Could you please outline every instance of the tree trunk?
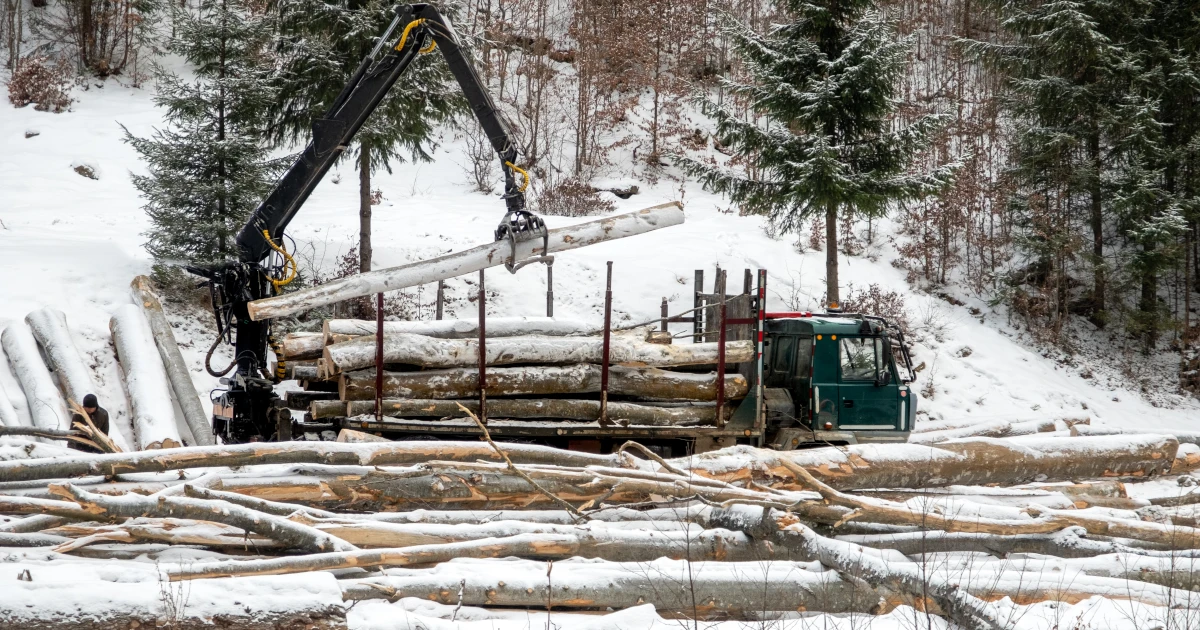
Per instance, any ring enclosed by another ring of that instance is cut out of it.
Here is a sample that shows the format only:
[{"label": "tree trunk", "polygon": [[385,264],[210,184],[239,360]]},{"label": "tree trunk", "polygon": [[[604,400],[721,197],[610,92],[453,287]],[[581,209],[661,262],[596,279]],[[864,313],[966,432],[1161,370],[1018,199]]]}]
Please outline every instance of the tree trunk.
[{"label": "tree trunk", "polygon": [[[430,283],[500,265],[513,254],[507,241],[499,241],[429,260],[353,276],[314,287],[251,302],[248,307],[251,318],[259,321],[293,314],[358,297]],[[560,252],[639,234],[683,223],[684,217],[681,206],[675,201],[635,212],[555,229],[549,232],[548,253]],[[529,240],[517,244],[516,259],[523,259],[542,251],[542,241]]]},{"label": "tree trunk", "polygon": [[[492,340],[486,344],[487,365],[601,363],[603,354],[603,339],[599,337],[510,337]],[[384,335],[384,363],[392,363],[444,368],[477,365],[479,360],[478,340],[458,340],[440,339],[408,334]],[[610,344],[610,363],[657,367],[716,364],[718,357],[718,342],[680,345],[667,345],[647,343],[628,335],[614,336]],[[326,378],[342,372],[372,366],[375,362],[376,345],[374,339],[357,339],[325,347],[323,363]],[[749,341],[727,342],[725,353],[726,364],[748,361],[753,357],[753,344]]]},{"label": "tree trunk", "polygon": [[66,315],[60,311],[48,308],[30,312],[25,319],[35,338],[43,349],[47,364],[56,375],[60,387],[66,399],[81,405],[84,395],[95,394],[97,390],[91,375],[71,337],[66,320]]},{"label": "tree trunk", "polygon": [[139,308],[133,305],[125,305],[117,309],[110,321],[110,328],[123,374],[137,446],[140,450],[178,447],[182,443],[175,423],[175,417],[168,378],[160,358],[149,326]]},{"label": "tree trunk", "polygon": [[[601,367],[592,363],[561,366],[496,368],[487,371],[489,396],[543,396],[561,394],[594,394],[600,391]],[[609,394],[650,399],[688,401],[714,401],[717,391],[715,375],[666,371],[654,368],[636,368],[616,366],[609,369]],[[470,398],[478,392],[478,371],[468,367],[410,372],[384,372],[384,398],[437,399]],[[341,373],[339,381],[339,398],[346,400],[375,400],[375,369]],[[746,378],[732,373],[725,378],[725,399],[734,400],[745,397],[748,392]]]},{"label": "tree trunk", "polygon": [[1014,485],[1039,481],[1062,481],[1102,477],[1147,477],[1170,472],[1179,442],[1169,435],[1126,435],[1113,436],[1045,438],[1037,441],[1017,442],[992,438],[969,438],[931,446],[903,444],[856,445],[786,452],[757,450],[731,461],[724,450],[694,456],[688,460],[674,460],[674,465],[697,474],[737,483],[755,482],[777,488],[805,489],[804,485],[791,482],[787,464],[800,465],[823,482],[838,489],[942,487],[952,485]]},{"label": "tree trunk", "polygon": [[[104,476],[198,468],[240,466],[255,464],[312,464],[358,466],[397,466],[412,465],[434,460],[465,461],[503,461],[489,445],[476,441],[412,442],[372,444],[342,444],[334,442],[298,442],[266,443],[173,449],[155,453],[139,452],[104,455],[79,454],[75,457],[0,461],[0,479],[7,481],[23,481],[66,478],[95,475]],[[591,465],[620,466],[623,457],[568,451],[530,444],[506,444],[505,449],[515,463],[585,466]]]},{"label": "tree trunk", "polygon": [[70,424],[70,418],[65,401],[53,381],[40,356],[35,339],[25,323],[16,322],[9,325],[0,336],[0,342],[16,377],[25,395],[33,425],[41,429],[66,430]]},{"label": "tree trunk", "polygon": [[1107,320],[1106,311],[1106,271],[1104,255],[1103,229],[1104,225],[1102,187],[1102,176],[1103,168],[1100,145],[1100,131],[1094,128],[1088,136],[1088,153],[1094,171],[1090,180],[1091,213],[1090,220],[1092,232],[1092,254],[1094,258],[1093,312],[1090,320],[1099,327],[1103,327]]},{"label": "tree trunk", "polygon": [[[573,336],[599,333],[598,327],[581,321],[541,317],[518,316],[514,317],[489,317],[486,322],[487,337],[507,337],[531,335],[552,336]],[[447,339],[472,339],[478,337],[478,324],[476,319],[459,319],[453,320],[419,321],[384,321],[384,334],[407,333]],[[336,335],[355,336],[375,336],[378,322],[352,319],[330,319],[323,322],[325,344],[334,343],[330,338]]]},{"label": "tree trunk", "polygon": [[199,397],[188,366],[180,351],[171,326],[166,317],[162,306],[147,277],[138,275],[131,284],[131,291],[135,304],[139,304],[149,324],[154,341],[172,389],[182,411],[187,424],[197,445],[206,446],[215,444],[208,414]]},{"label": "tree trunk", "polygon": [[[489,418],[539,419],[594,421],[600,418],[600,400],[544,399],[489,399],[487,405]],[[636,426],[708,426],[716,424],[716,410],[714,406],[659,407],[622,402],[608,402],[606,416],[615,423]],[[401,418],[464,418],[468,415],[459,408],[460,404],[475,414],[479,414],[479,401],[472,400],[385,399],[382,404],[383,416]],[[374,413],[374,400],[349,401],[314,401],[311,406],[313,419],[370,415]],[[732,413],[732,408],[727,406],[724,415],[728,418]]]},{"label": "tree trunk", "polygon": [[[844,579],[831,571],[813,571],[805,563],[707,563],[690,565],[682,561],[663,560],[645,563],[556,563],[550,568],[543,562],[506,560],[504,572],[487,571],[498,563],[478,561],[457,562],[430,569],[409,570],[400,575],[343,582],[344,596],[349,601],[402,597],[414,597],[451,606],[461,604],[469,606],[603,610],[620,610],[651,603],[660,615],[726,619],[759,619],[764,612],[880,613],[894,605],[884,593]],[[597,627],[625,627],[621,622]],[[693,627],[681,620],[680,627]]]},{"label": "tree trunk", "polygon": [[840,305],[838,265],[838,244],[837,231],[838,209],[835,204],[831,203],[826,207],[825,219],[826,229],[826,305]]},{"label": "tree trunk", "polygon": [[339,334],[325,335],[321,333],[305,332],[294,332],[286,335],[282,341],[281,348],[283,358],[289,361],[317,359],[321,357],[326,343],[340,343],[357,338],[357,336]]},{"label": "tree trunk", "polygon": [[359,212],[360,223],[359,258],[360,273],[365,273],[371,270],[373,253],[371,237],[371,217],[372,213],[370,144],[368,140],[364,138],[360,140],[360,153],[358,162],[360,187],[359,194],[360,207]]},{"label": "tree trunk", "polygon": [[4,427],[15,428],[24,425],[21,421],[20,417],[4,391],[0,389],[0,427]]}]

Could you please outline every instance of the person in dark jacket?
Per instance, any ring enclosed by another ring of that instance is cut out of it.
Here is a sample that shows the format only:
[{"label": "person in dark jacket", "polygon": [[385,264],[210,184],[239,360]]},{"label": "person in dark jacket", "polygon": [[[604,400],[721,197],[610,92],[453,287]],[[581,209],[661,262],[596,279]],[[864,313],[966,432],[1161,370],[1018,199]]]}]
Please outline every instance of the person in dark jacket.
[{"label": "person in dark jacket", "polygon": [[[94,394],[86,394],[82,402],[83,410],[87,413],[93,425],[100,431],[107,435],[109,431],[109,416],[107,410],[99,406],[97,398]],[[71,441],[69,447],[76,450],[80,450],[85,452],[96,453],[102,452],[90,446]],[[81,415],[76,413],[72,415],[72,428],[74,428],[74,423],[78,422],[86,425],[86,423]]]}]

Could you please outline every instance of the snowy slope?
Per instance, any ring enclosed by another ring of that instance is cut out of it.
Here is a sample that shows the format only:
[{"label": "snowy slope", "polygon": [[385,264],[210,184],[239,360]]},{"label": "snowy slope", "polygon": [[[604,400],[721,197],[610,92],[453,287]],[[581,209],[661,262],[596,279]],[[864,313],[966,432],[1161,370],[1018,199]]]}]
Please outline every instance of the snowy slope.
[{"label": "snowy slope", "polygon": [[[128,432],[128,414],[108,338],[108,319],[116,307],[130,302],[127,286],[134,275],[149,271],[149,261],[141,246],[147,222],[128,173],[144,171],[133,150],[122,142],[121,123],[140,136],[160,122],[148,90],[131,89],[111,80],[99,88],[95,81],[68,113],[58,115],[0,105],[0,222],[0,327],[46,305],[66,311],[78,345],[95,368],[101,398],[122,430]],[[902,293],[923,340],[914,348],[914,362],[926,365],[914,387],[935,392],[922,406],[933,418],[1029,418],[1089,414],[1095,424],[1150,430],[1190,426],[1200,406],[1195,400],[1174,399],[1170,407],[1153,405],[1138,392],[1114,387],[1041,355],[981,301],[968,300],[981,314],[913,290],[890,264],[886,221],[871,257],[843,257],[842,281],[860,288],[875,283]],[[774,240],[765,233],[762,219],[730,214],[728,202],[693,185],[664,180],[628,200],[614,199],[620,212],[681,199],[687,214],[686,225],[559,255],[555,267],[556,316],[601,322],[605,261],[614,259],[614,304],[617,322],[635,322],[657,316],[661,297],[669,298],[674,313],[690,307],[693,269],[729,268],[731,288],[739,286],[743,267],[769,269],[769,309],[815,308],[822,293],[824,255],[820,252],[797,253],[792,235]],[[476,245],[489,239],[504,207],[498,197],[471,192],[458,142],[448,135],[431,164],[400,164],[392,174],[377,172],[375,181],[385,198],[374,214],[376,267],[396,265]],[[357,177],[348,165],[331,172],[288,231],[299,244],[300,266],[328,270],[357,240]],[[489,313],[499,315],[543,315],[545,273],[532,265],[513,277],[501,269],[488,272]],[[182,327],[177,332],[203,400],[216,384],[199,363],[212,337],[193,321],[175,317]],[[474,315],[475,304],[464,301],[474,277],[449,281],[450,314]],[[0,385],[21,408],[19,389],[6,367],[0,369]],[[433,287],[409,291],[422,303],[424,316],[432,318]],[[94,167],[100,179],[86,179],[72,169],[81,163]],[[617,164],[609,175],[624,179],[633,168]],[[551,228],[586,219],[546,218]]]}]

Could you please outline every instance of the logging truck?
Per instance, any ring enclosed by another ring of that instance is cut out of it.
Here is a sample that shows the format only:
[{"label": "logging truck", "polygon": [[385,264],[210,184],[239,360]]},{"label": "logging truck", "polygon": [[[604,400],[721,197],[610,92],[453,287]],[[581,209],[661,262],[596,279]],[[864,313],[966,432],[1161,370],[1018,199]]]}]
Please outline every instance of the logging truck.
[{"label": "logging truck", "polygon": [[[483,268],[502,264],[512,273],[532,263],[544,263],[552,271],[550,254],[683,223],[683,209],[676,203],[553,230],[526,208],[525,191],[529,183],[508,127],[461,47],[451,24],[431,4],[398,5],[394,19],[323,116],[314,122],[311,140],[236,235],[237,260],[187,270],[206,279],[219,334],[205,356],[205,369],[225,386],[213,396],[213,432],[226,443],[332,437],[341,429],[398,438],[448,438],[482,434],[482,428],[463,416],[471,407],[492,434],[505,439],[548,442],[586,450],[604,450],[623,440],[636,439],[670,452],[700,452],[740,442],[789,449],[806,444],[905,440],[917,404],[896,366],[896,355],[909,367],[899,330],[879,317],[838,313],[767,314],[763,308],[766,273],[760,270],[757,294],[751,297],[747,280],[745,317],[727,317],[725,297],[693,314],[692,321],[720,322],[715,337],[698,335],[695,343],[676,346],[612,336],[607,314],[603,337],[562,342],[571,347],[554,369],[534,366],[551,344],[526,333],[507,342],[512,347],[499,353],[485,334]],[[504,178],[505,213],[489,245],[390,270],[378,270],[292,293],[280,293],[296,276],[296,264],[286,247],[284,230],[375,109],[419,54],[441,53],[497,155]],[[374,349],[363,339],[324,347],[361,369],[374,355],[374,401],[341,395],[363,379],[347,361],[340,364],[332,354],[324,361],[317,392],[280,399],[274,387],[287,376],[282,363],[270,370],[268,346],[281,355],[274,318],[345,300],[436,281],[478,270],[480,314],[476,344],[411,335],[385,335],[381,320]],[[477,400],[433,390],[428,398],[385,396],[386,385],[424,379],[428,391],[431,367],[445,370],[441,383],[450,389],[476,378]],[[212,367],[212,355],[222,342],[232,346],[234,361],[223,369]],[[646,387],[670,390],[649,396],[637,394]],[[522,366],[492,368],[494,358],[504,356],[502,364]],[[531,400],[529,391],[548,390],[550,394]],[[676,389],[696,392],[680,402]],[[524,385],[502,390],[503,380]],[[730,330],[748,334],[730,341]],[[429,366],[430,357],[450,360]],[[479,364],[460,361],[475,354]],[[398,363],[401,371],[383,378]],[[302,420],[291,412],[304,409]]]},{"label": "logging truck", "polygon": [[[916,416],[917,398],[909,386],[914,377],[902,330],[886,318],[856,313],[767,312],[758,306],[764,303],[766,272],[760,269],[758,287],[735,296],[698,293],[689,317],[661,314],[658,329],[620,340],[610,327],[611,289],[606,297],[605,327],[597,331],[549,319],[521,323],[544,332],[541,337],[513,336],[512,318],[496,318],[495,326],[421,323],[379,329],[373,337],[332,336],[328,330],[368,333],[371,324],[327,326],[322,374],[304,385],[318,391],[289,393],[286,404],[306,413],[289,428],[309,435],[351,433],[376,439],[467,439],[481,435],[480,417],[492,437],[607,453],[633,439],[667,456],[703,452],[739,443],[788,450],[819,445],[906,441]],[[667,324],[691,322],[693,341],[664,352],[656,344],[671,344]],[[477,335],[474,340],[410,340],[404,330],[438,334],[441,328]],[[454,368],[429,357],[449,354],[469,357]],[[360,351],[355,358],[355,343],[362,351],[379,344],[375,365],[364,370],[371,359]],[[596,363],[562,364],[568,359],[587,361],[589,343]],[[495,328],[500,337],[483,337],[480,328]],[[387,335],[403,338],[381,350]],[[552,331],[571,336],[548,337],[544,333]]]}]

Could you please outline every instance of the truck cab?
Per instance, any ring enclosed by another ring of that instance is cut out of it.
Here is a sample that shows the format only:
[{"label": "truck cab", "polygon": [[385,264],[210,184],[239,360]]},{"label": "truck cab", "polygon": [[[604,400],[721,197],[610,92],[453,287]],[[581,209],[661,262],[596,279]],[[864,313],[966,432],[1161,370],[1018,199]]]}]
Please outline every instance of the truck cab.
[{"label": "truck cab", "polygon": [[882,317],[835,313],[817,314],[799,313],[792,316],[767,319],[765,323],[762,377],[767,418],[766,440],[774,449],[789,450],[811,442],[841,443],[906,442],[915,418],[917,400],[908,384],[913,380],[911,365],[901,331]]}]

